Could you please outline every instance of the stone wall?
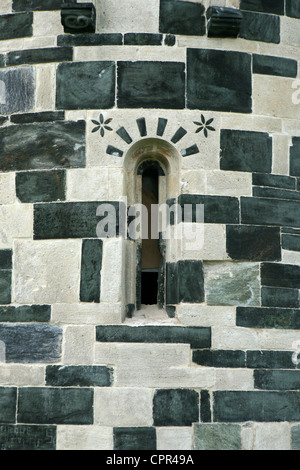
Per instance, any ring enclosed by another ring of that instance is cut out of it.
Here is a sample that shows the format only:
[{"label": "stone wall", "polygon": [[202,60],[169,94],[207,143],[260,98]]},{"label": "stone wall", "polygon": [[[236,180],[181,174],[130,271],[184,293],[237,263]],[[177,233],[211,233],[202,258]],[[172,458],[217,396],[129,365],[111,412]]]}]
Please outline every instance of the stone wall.
[{"label": "stone wall", "polygon": [[[93,0],[98,15],[94,34],[65,34],[61,21],[61,0],[1,0],[0,15],[0,345],[5,346],[5,360],[0,363],[0,449],[190,450],[221,449],[300,449],[300,373],[298,369],[299,336],[300,245],[300,140],[299,111],[300,9],[297,0],[186,1],[178,0],[121,0]],[[133,242],[124,239],[119,226],[114,237],[97,239],[98,204],[113,203],[119,217],[125,197],[132,197],[131,150],[145,144],[167,149],[172,170],[169,176],[167,199],[182,206],[204,204],[204,244],[194,252],[174,242],[167,249],[165,272],[165,310],[151,313],[135,312],[135,255]],[[209,38],[206,13],[210,4],[239,8],[244,14],[238,38]]]}]

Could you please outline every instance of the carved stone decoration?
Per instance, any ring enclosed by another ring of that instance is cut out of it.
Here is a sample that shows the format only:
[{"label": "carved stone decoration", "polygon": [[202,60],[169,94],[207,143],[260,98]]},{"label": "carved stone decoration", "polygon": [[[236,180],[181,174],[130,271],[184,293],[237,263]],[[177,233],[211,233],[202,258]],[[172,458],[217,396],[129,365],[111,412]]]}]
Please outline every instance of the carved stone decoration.
[{"label": "carved stone decoration", "polygon": [[243,16],[241,11],[233,8],[217,7],[212,6],[207,11],[207,17],[208,21],[207,26],[207,33],[208,37],[237,37],[239,34],[242,20]]},{"label": "carved stone decoration", "polygon": [[77,4],[71,3],[67,3],[62,5],[61,16],[62,25],[64,26],[64,32],[73,34],[86,33],[95,33],[96,21],[96,11],[95,6],[91,3],[83,3]]}]

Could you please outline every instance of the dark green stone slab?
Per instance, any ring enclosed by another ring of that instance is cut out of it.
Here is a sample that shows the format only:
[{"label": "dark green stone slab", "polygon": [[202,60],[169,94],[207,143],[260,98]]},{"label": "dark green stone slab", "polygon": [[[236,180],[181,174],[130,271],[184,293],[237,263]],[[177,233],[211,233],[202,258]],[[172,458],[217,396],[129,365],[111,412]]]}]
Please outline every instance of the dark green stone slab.
[{"label": "dark green stone slab", "polygon": [[207,422],[211,422],[212,418],[211,413],[211,409],[210,392],[207,390],[201,390],[200,393],[200,421],[204,423]]},{"label": "dark green stone slab", "polygon": [[272,139],[268,133],[259,132],[222,129],[221,132],[221,141],[220,168],[223,170],[227,170],[253,172],[259,172],[270,173],[272,166]]},{"label": "dark green stone slab", "polygon": [[33,25],[33,14],[30,12],[23,13],[11,14],[0,16],[0,40],[5,40],[32,36],[33,32],[32,23]]},{"label": "dark green stone slab", "polygon": [[112,108],[115,103],[115,63],[107,61],[95,61],[93,62],[63,63],[58,65],[56,77],[56,105],[57,109],[75,110],[78,109],[105,109]]},{"label": "dark green stone slab", "polygon": [[163,36],[162,34],[140,33],[126,33],[124,36],[124,45],[147,45],[158,46],[162,45]]},{"label": "dark green stone slab", "polygon": [[19,423],[42,424],[61,424],[84,425],[93,424],[93,404],[94,394],[93,389],[83,388],[29,388],[19,388],[18,405],[18,413],[17,418]]},{"label": "dark green stone slab", "polygon": [[284,234],[282,236],[282,248],[286,250],[296,251],[300,251],[300,235]]},{"label": "dark green stone slab", "polygon": [[230,422],[234,423],[250,421],[263,422],[270,422],[299,421],[300,417],[300,392],[294,391],[217,391],[213,392],[214,402],[214,420],[217,422]]},{"label": "dark green stone slab", "polygon": [[60,10],[63,3],[76,3],[76,0],[68,0],[67,2],[64,0],[13,0],[13,6],[12,4],[13,11],[40,11],[47,10],[45,11],[56,10]]},{"label": "dark green stone slab", "polygon": [[246,351],[247,361],[247,368],[258,369],[294,369],[298,367],[292,362],[293,352],[289,351],[273,351],[264,350],[260,351]]},{"label": "dark green stone slab", "polygon": [[42,426],[20,425],[0,425],[0,450],[12,451],[13,450],[27,451],[34,450],[47,450],[51,451],[56,450],[56,426]]},{"label": "dark green stone slab", "polygon": [[300,201],[300,193],[297,191],[293,191],[280,189],[265,187],[254,187],[253,190],[253,195],[254,197],[258,197],[280,199],[296,200]]},{"label": "dark green stone slab", "polygon": [[300,390],[300,370],[254,370],[254,386],[256,389],[269,390]]},{"label": "dark green stone slab", "polygon": [[199,394],[195,390],[183,389],[168,389],[166,390],[156,390],[153,399],[153,418],[155,426],[190,426],[195,422],[199,422]]},{"label": "dark green stone slab", "polygon": [[300,329],[300,309],[283,308],[275,307],[237,307],[236,317],[236,322],[237,326],[252,328],[260,328],[283,329],[293,329],[297,330]]},{"label": "dark green stone slab", "polygon": [[67,34],[57,36],[57,42],[58,46],[93,46],[116,45],[123,45],[123,35],[119,33],[103,34],[90,34],[82,33],[77,35]]},{"label": "dark green stone slab", "polygon": [[296,265],[290,265],[271,263],[263,263],[261,266],[261,282],[263,286],[280,287],[284,287],[291,288],[300,289],[300,267]]},{"label": "dark green stone slab", "polygon": [[179,302],[178,278],[178,263],[166,263],[166,300],[167,304],[178,304]]},{"label": "dark green stone slab", "polygon": [[183,109],[185,106],[185,63],[169,62],[136,61],[138,62],[118,62],[118,108],[152,108]]},{"label": "dark green stone slab", "polygon": [[243,17],[241,26],[240,37],[249,40],[259,41],[262,42],[280,44],[280,17],[274,15],[258,13],[247,11],[243,11]]},{"label": "dark green stone slab", "polygon": [[12,278],[12,274],[11,270],[0,270],[0,304],[10,304],[11,302],[11,290]]},{"label": "dark green stone slab", "polygon": [[179,302],[190,303],[200,303],[204,302],[204,284],[203,265],[202,261],[190,260],[182,260],[178,262],[178,274]]},{"label": "dark green stone slab", "polygon": [[113,433],[114,449],[119,451],[124,450],[128,451],[129,450],[137,451],[138,450],[156,450],[156,429],[153,427],[124,427],[122,428],[114,428]]},{"label": "dark green stone slab", "polygon": [[276,188],[295,190],[296,188],[296,179],[292,177],[280,175],[267,174],[259,173],[253,173],[252,177],[252,181],[253,185],[258,186],[264,186]]},{"label": "dark green stone slab", "polygon": [[296,18],[300,18],[300,5],[298,0],[286,0],[286,15],[290,17]]},{"label": "dark green stone slab", "polygon": [[0,171],[18,171],[34,169],[73,168],[78,168],[85,167],[85,121],[72,122],[72,121],[59,122],[26,124],[15,126],[11,126],[0,129],[0,150],[1,156],[0,167]]},{"label": "dark green stone slab", "polygon": [[228,350],[197,350],[193,351],[192,361],[197,364],[208,367],[225,368],[241,368],[245,367],[246,363],[246,357],[244,351]]},{"label": "dark green stone slab", "polygon": [[299,157],[300,151],[300,137],[293,137],[292,140],[292,144],[293,144],[290,148],[290,174],[293,176],[300,176],[300,161]]},{"label": "dark green stone slab", "polygon": [[262,297],[262,306],[272,307],[300,308],[299,301],[299,293],[298,289],[280,288],[266,287],[262,287],[261,293]]},{"label": "dark green stone slab", "polygon": [[105,221],[105,217],[97,216],[98,207],[104,204],[110,204],[115,209],[116,217],[116,234],[118,237],[119,231],[119,215],[120,206],[118,202],[81,202],[42,204],[36,204],[34,207],[34,239],[55,239],[78,238],[97,238],[97,226],[101,219]]},{"label": "dark green stone slab", "polygon": [[50,122],[62,120],[62,122],[65,118],[65,113],[62,111],[50,112],[52,111],[48,111],[44,112],[30,113],[22,114],[18,114],[10,116],[10,120],[12,123],[19,124],[25,124],[37,122]]},{"label": "dark green stone slab", "polygon": [[279,76],[295,78],[297,77],[298,67],[297,61],[281,57],[265,56],[263,55],[253,54],[253,73],[258,74],[262,74]]},{"label": "dark green stone slab", "polygon": [[201,49],[187,49],[187,108],[192,109],[211,110],[220,111],[246,113],[251,113],[252,105],[251,56],[245,53],[228,51],[224,51]]},{"label": "dark green stone slab", "polygon": [[2,323],[0,326],[0,341],[4,341],[6,348],[6,362],[25,363],[54,363],[61,360],[62,338],[62,329],[55,326],[30,323],[31,324],[14,324]]},{"label": "dark green stone slab", "polygon": [[252,226],[248,226],[228,225],[226,228],[226,250],[231,259],[242,261],[277,261],[281,259],[280,228],[274,227]]},{"label": "dark green stone slab", "polygon": [[166,326],[145,326],[133,327],[122,325],[118,326],[102,325],[96,327],[96,341],[101,342],[153,343],[186,343],[191,345],[191,348],[211,348],[211,329],[206,327],[188,327]]},{"label": "dark green stone slab", "polygon": [[240,9],[266,13],[271,13],[279,15],[284,15],[284,0],[241,0],[240,3]]},{"label": "dark green stone slab", "polygon": [[205,35],[206,30],[205,25],[205,17],[202,16],[205,10],[203,5],[200,3],[193,3],[174,0],[161,0],[160,7],[159,30],[164,33],[184,35],[198,35],[200,36]]},{"label": "dark green stone slab", "polygon": [[51,171],[39,171],[16,173],[16,194],[19,200],[24,203],[44,202],[48,202],[60,200],[65,200],[66,175],[64,170],[55,170]]},{"label": "dark green stone slab", "polygon": [[102,261],[102,247],[103,243],[102,240],[83,240],[82,245],[81,272],[80,295],[80,302],[100,302],[101,273]]},{"label": "dark green stone slab", "polygon": [[234,451],[241,450],[242,445],[241,430],[241,426],[236,424],[220,424],[216,423],[206,424],[197,423],[194,427],[194,443],[193,450],[204,451]]},{"label": "dark green stone slab", "polygon": [[11,423],[15,423],[16,417],[16,408],[17,392],[17,388],[9,387],[0,387],[0,423],[8,424]]},{"label": "dark green stone slab", "polygon": [[4,269],[5,270],[13,269],[12,268],[12,250],[6,249],[4,250],[0,250],[0,270]]},{"label": "dark green stone slab", "polygon": [[300,227],[300,202],[298,201],[280,199],[248,197],[241,197],[241,220],[242,224],[266,225],[270,225],[292,227]]},{"label": "dark green stone slab", "polygon": [[[178,204],[181,206],[183,215],[183,220],[187,221],[186,213],[190,214],[192,212],[192,218],[191,222],[196,222],[197,205],[204,205],[204,222],[207,223],[232,224],[239,224],[239,202],[238,198],[225,196],[194,195],[192,194],[183,194],[178,197]],[[186,205],[190,205],[190,207],[183,207]],[[191,206],[192,211],[189,211]]]},{"label": "dark green stone slab", "polygon": [[25,305],[23,306],[0,306],[0,322],[9,322],[13,323],[26,322],[39,322],[44,323],[50,321],[51,313],[51,305]]},{"label": "dark green stone slab", "polygon": [[24,64],[38,64],[56,62],[64,62],[73,60],[73,48],[69,47],[52,47],[54,48],[33,49],[29,50],[17,51],[9,52],[6,57],[6,66],[16,66]]},{"label": "dark green stone slab", "polygon": [[[33,110],[35,103],[35,69],[31,66],[21,66],[18,68],[14,68],[0,69],[0,80],[5,84],[5,103],[0,104],[0,114],[9,114],[19,112],[27,112]],[[10,133],[6,128],[1,131],[1,155],[3,151],[4,144],[3,139],[5,134],[4,131]]]},{"label": "dark green stone slab", "polygon": [[113,379],[113,372],[112,368],[104,366],[46,366],[46,385],[50,386],[71,387],[75,386],[86,387],[108,387],[112,385]]}]

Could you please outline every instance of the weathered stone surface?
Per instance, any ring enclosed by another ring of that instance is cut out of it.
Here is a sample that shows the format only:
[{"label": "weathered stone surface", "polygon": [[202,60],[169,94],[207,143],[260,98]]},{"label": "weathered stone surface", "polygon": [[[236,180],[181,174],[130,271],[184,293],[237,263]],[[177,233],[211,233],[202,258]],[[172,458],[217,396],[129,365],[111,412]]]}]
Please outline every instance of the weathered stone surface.
[{"label": "weathered stone surface", "polygon": [[253,73],[281,76],[288,77],[296,78],[298,68],[297,61],[290,59],[280,57],[266,56],[255,54],[253,54]]},{"label": "weathered stone surface", "polygon": [[80,302],[100,302],[101,273],[102,261],[102,240],[83,240],[82,249],[81,272],[80,297]]},{"label": "weathered stone surface", "polygon": [[126,33],[124,36],[124,45],[139,45],[143,46],[147,45],[156,46],[162,45],[163,35],[161,34],[157,34],[143,33],[145,34],[139,33]]},{"label": "weathered stone surface", "polygon": [[296,190],[296,178],[280,175],[267,174],[261,173],[253,173],[252,178],[252,182],[254,186],[263,186],[277,188],[292,190]]},{"label": "weathered stone surface", "polygon": [[[5,89],[5,100],[0,103],[0,114],[9,114],[17,112],[26,112],[32,110],[34,106],[35,80],[35,72],[33,67],[29,66],[22,66],[18,68],[11,68],[0,70],[0,80],[4,83]],[[5,130],[1,130],[2,133]]]},{"label": "weathered stone surface", "polygon": [[0,250],[0,270],[7,270],[12,269],[12,250]]},{"label": "weathered stone surface", "polygon": [[284,308],[275,307],[271,308],[259,307],[237,307],[237,326],[253,328],[265,328],[288,329],[300,329],[300,309]]},{"label": "weathered stone surface", "polygon": [[218,422],[244,422],[248,421],[267,422],[299,421],[300,417],[300,393],[295,391],[218,391],[214,393],[214,419]]},{"label": "weathered stone surface", "polygon": [[193,352],[193,362],[194,362],[202,366],[210,367],[233,368],[240,368],[245,367],[246,360],[246,356],[244,351],[216,350],[197,350]]},{"label": "weathered stone surface", "polygon": [[276,227],[244,226],[231,225],[226,226],[226,241],[227,253],[233,260],[246,261],[276,261],[281,259],[280,229]]},{"label": "weathered stone surface", "polygon": [[262,305],[268,307],[277,307],[296,308],[300,308],[299,301],[299,293],[298,289],[280,288],[266,287],[262,287]]},{"label": "weathered stone surface", "polygon": [[42,450],[51,451],[56,450],[56,427],[52,426],[42,426],[20,425],[0,425],[0,450],[10,451],[15,450],[25,451]]},{"label": "weathered stone surface", "polygon": [[153,417],[155,426],[191,426],[193,422],[197,422],[199,419],[199,395],[195,390],[181,389],[171,389],[167,390],[156,390],[153,399]]},{"label": "weathered stone surface", "polygon": [[192,303],[200,303],[204,302],[204,287],[203,270],[203,266],[202,261],[190,260],[182,260],[178,262],[178,298],[179,302]]},{"label": "weathered stone surface", "polygon": [[153,427],[131,427],[119,427],[121,428],[116,427],[114,430],[114,450],[151,450],[156,450],[156,429]]},{"label": "weathered stone surface", "polygon": [[299,235],[286,234],[282,234],[282,248],[286,250],[295,251],[300,251],[300,239]]},{"label": "weathered stone surface", "polygon": [[47,325],[27,324],[29,325],[19,324],[0,324],[0,340],[4,342],[6,346],[6,362],[27,363],[45,363],[58,362],[61,358],[62,329],[58,327]]},{"label": "weathered stone surface", "polygon": [[185,107],[185,66],[183,63],[171,62],[165,62],[140,61],[136,62],[118,62],[118,108],[156,108],[181,109]]},{"label": "weathered stone surface", "polygon": [[32,27],[33,19],[33,14],[29,12],[24,13],[12,14],[0,16],[0,40],[5,40],[15,38],[19,38],[31,36],[33,31]]},{"label": "weathered stone surface", "polygon": [[12,123],[19,124],[28,124],[36,122],[52,122],[61,120],[62,122],[65,118],[65,113],[62,111],[53,111],[55,112],[47,111],[43,112],[31,113],[22,114],[18,114],[10,116],[10,120]]},{"label": "weathered stone surface", "polygon": [[250,113],[252,105],[251,94],[252,94],[251,75],[251,56],[248,54],[237,52],[200,49],[187,49],[187,108],[194,109],[224,111],[246,113]]},{"label": "weathered stone surface", "polygon": [[292,227],[300,227],[300,205],[298,201],[268,198],[261,198],[251,197],[253,198],[241,197],[241,221],[243,224],[266,225],[272,225]]},{"label": "weathered stone surface", "polygon": [[296,0],[286,0],[286,15],[290,17],[296,18],[300,18],[300,6],[298,1]]},{"label": "weathered stone surface", "polygon": [[299,289],[300,287],[300,267],[296,265],[291,265],[271,263],[263,263],[261,266],[261,282],[263,286],[280,287],[285,287]]},{"label": "weathered stone surface", "polygon": [[278,16],[268,14],[256,13],[248,11],[243,11],[243,18],[241,26],[240,37],[248,40],[259,41],[269,43],[280,43],[280,17]]},{"label": "weathered stone surface", "polygon": [[[295,365],[292,360],[292,351],[270,351],[266,350],[256,351],[252,351],[248,350],[246,354],[247,354],[247,367],[251,369],[295,369]],[[300,366],[298,364],[298,369]]]},{"label": "weathered stone surface", "polygon": [[284,370],[255,370],[254,373],[255,388],[265,390],[299,390],[300,386],[300,371]]},{"label": "weathered stone surface", "polygon": [[11,303],[11,292],[12,274],[11,270],[0,270],[0,304],[7,304]]},{"label": "weathered stone surface", "polygon": [[70,387],[74,386],[87,387],[108,387],[112,385],[113,377],[113,371],[111,368],[104,366],[46,366],[46,385],[51,386]]},{"label": "weathered stone surface", "polygon": [[200,421],[204,423],[207,422],[211,422],[212,418],[211,413],[211,405],[210,394],[208,390],[201,390],[200,393]]},{"label": "weathered stone surface", "polygon": [[284,0],[241,0],[240,5],[241,10],[247,10],[266,13],[271,13],[279,15],[284,15]]},{"label": "weathered stone surface", "polygon": [[[239,224],[239,202],[238,198],[226,196],[216,196],[192,194],[183,194],[178,197],[178,203],[182,209],[182,216],[184,221],[187,221],[187,217],[191,214],[192,218],[191,222],[196,222],[197,209],[197,205],[204,205],[204,222],[214,224],[214,223],[221,224]],[[185,207],[185,205],[190,205],[190,207]]]},{"label": "weathered stone surface", "polygon": [[[13,0],[13,4],[12,5],[13,11],[36,11],[47,10],[45,11],[54,10],[60,10],[62,4],[62,0]],[[68,0],[68,3],[74,3],[77,1],[75,0]]]},{"label": "weathered stone surface", "polygon": [[51,314],[51,306],[47,305],[25,305],[23,306],[12,306],[0,307],[0,322],[9,322],[13,323],[22,322],[49,322]]},{"label": "weathered stone surface", "polygon": [[159,28],[161,32],[165,33],[187,35],[204,35],[206,30],[205,27],[205,17],[203,16],[204,10],[204,6],[200,3],[196,3],[184,2],[176,0],[161,0],[160,5],[160,23]]},{"label": "weathered stone surface", "polygon": [[65,200],[66,175],[64,170],[54,170],[52,171],[41,171],[16,173],[16,193],[19,200],[24,203],[41,202],[48,202],[60,200]]},{"label": "weathered stone surface", "polygon": [[222,451],[228,451],[241,450],[241,429],[240,425],[232,424],[194,424],[194,450],[207,450],[211,451],[215,450]]},{"label": "weathered stone surface", "polygon": [[272,159],[272,139],[267,133],[222,129],[221,132],[221,143],[220,166],[222,170],[228,170],[270,173],[271,171]]},{"label": "weathered stone surface", "polygon": [[58,65],[56,79],[56,108],[61,109],[73,110],[80,109],[103,109],[112,108],[115,103],[115,63],[107,61],[106,62],[98,61],[93,62],[62,63]]},{"label": "weathered stone surface", "polygon": [[18,422],[40,424],[76,424],[80,425],[87,424],[93,424],[93,389],[83,388],[30,388],[22,388],[19,390],[18,405]]},{"label": "weathered stone surface", "polygon": [[142,343],[186,343],[190,344],[192,348],[203,348],[210,347],[210,328],[192,327],[162,326],[146,326],[132,327],[123,325],[119,326],[102,325],[96,327],[96,341],[101,342]]},{"label": "weathered stone surface", "polygon": [[7,424],[11,423],[15,423],[16,417],[16,408],[17,392],[17,388],[11,387],[0,387],[0,422]]},{"label": "weathered stone surface", "polygon": [[300,450],[300,425],[296,425],[291,428],[292,445],[292,450]]},{"label": "weathered stone surface", "polygon": [[232,263],[226,262],[222,263],[214,262],[210,263],[206,262],[204,265],[204,272],[206,301],[208,305],[260,305],[259,265],[254,263]]},{"label": "weathered stone surface", "polygon": [[300,165],[299,161],[300,145],[300,137],[293,137],[292,140],[292,144],[293,144],[290,149],[290,174],[293,176],[300,176]]},{"label": "weathered stone surface", "polygon": [[16,66],[24,64],[39,64],[44,63],[59,62],[72,61],[73,57],[73,48],[69,47],[55,47],[51,48],[35,49],[20,51],[15,52],[15,51],[7,53],[6,62],[7,66]]},{"label": "weathered stone surface", "polygon": [[106,34],[86,34],[82,33],[78,35],[78,34],[73,35],[69,34],[59,35],[57,41],[58,46],[95,46],[118,45],[122,45],[123,41],[123,35],[118,33]]},{"label": "weathered stone surface", "polygon": [[0,146],[1,156],[0,171],[8,171],[36,169],[43,169],[79,167],[85,166],[85,122],[81,121],[75,122],[65,122],[41,123],[13,126],[0,129]]}]

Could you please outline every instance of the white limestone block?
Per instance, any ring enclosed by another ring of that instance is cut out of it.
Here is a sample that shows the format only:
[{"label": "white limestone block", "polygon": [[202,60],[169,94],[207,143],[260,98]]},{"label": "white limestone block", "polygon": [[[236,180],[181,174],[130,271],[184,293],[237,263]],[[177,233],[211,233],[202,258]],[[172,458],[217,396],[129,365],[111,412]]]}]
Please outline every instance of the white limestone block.
[{"label": "white limestone block", "polygon": [[193,432],[191,427],[162,427],[157,429],[157,450],[188,450],[192,449],[192,443],[193,439],[192,432]]},{"label": "white limestone block", "polygon": [[[0,206],[0,249],[12,248],[14,240],[20,238],[32,238],[33,234],[33,204],[11,204],[9,205],[4,205]],[[11,194],[7,197],[11,198]],[[8,196],[10,192],[8,191]]]},{"label": "white limestone block", "polygon": [[89,425],[90,426],[69,426],[59,425],[57,428],[57,450],[64,451],[73,450],[78,451],[83,450],[113,450],[113,428],[109,427]]}]

